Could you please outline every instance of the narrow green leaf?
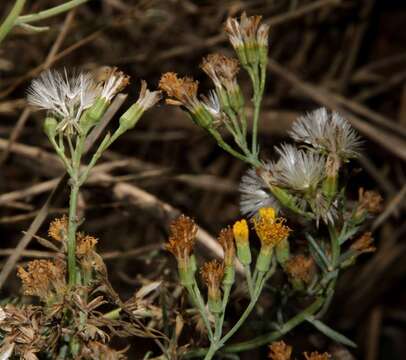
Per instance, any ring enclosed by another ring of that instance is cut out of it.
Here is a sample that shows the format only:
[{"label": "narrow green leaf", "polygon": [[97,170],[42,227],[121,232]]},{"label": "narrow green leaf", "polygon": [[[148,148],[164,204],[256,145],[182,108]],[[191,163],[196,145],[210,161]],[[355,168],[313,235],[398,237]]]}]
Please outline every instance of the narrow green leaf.
[{"label": "narrow green leaf", "polygon": [[321,332],[328,337],[338,342],[351,347],[356,348],[357,346],[355,343],[343,335],[329,327],[325,324],[319,320],[315,319],[313,316],[309,316],[305,319]]}]

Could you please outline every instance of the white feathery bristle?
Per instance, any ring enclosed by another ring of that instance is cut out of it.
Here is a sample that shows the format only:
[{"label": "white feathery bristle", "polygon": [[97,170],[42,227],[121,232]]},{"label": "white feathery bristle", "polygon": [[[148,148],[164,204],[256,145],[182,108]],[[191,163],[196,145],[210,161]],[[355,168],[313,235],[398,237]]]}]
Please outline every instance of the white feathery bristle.
[{"label": "white feathery bristle", "polygon": [[316,153],[299,150],[295,147],[289,144],[283,144],[275,150],[280,154],[280,158],[278,162],[272,165],[272,171],[274,179],[278,185],[295,191],[305,192],[312,189],[315,189],[324,176],[325,172],[325,161],[324,157]]},{"label": "white feathery bristle", "polygon": [[221,115],[221,105],[218,97],[215,91],[210,89],[208,97],[205,97],[202,102],[203,105],[208,112],[215,117],[220,117]]},{"label": "white feathery bristle", "polygon": [[320,219],[327,224],[334,224],[338,217],[337,203],[336,201],[332,203],[320,192],[318,192],[311,201],[311,207],[313,212],[316,216],[316,223],[318,227]]},{"label": "white feathery bristle", "polygon": [[321,108],[301,117],[294,123],[290,132],[290,136],[296,141],[311,145],[315,149],[324,152],[335,153],[345,160],[354,157],[358,156],[362,143],[357,133],[347,121],[336,112],[329,113],[325,108]]},{"label": "white feathery bristle", "polygon": [[[251,217],[256,215],[259,209],[265,207],[272,207],[278,210],[279,206],[277,201],[270,192],[268,186],[265,182],[257,172],[256,169],[253,168],[248,170],[241,180],[239,188],[240,194],[240,209],[242,214],[246,215]],[[265,164],[265,168],[269,171],[269,164]]]},{"label": "white feathery bristle", "polygon": [[45,70],[38,78],[33,80],[28,91],[27,99],[30,104],[41,109],[47,110],[53,113],[60,121],[60,128],[67,129],[77,128],[80,117],[83,111],[92,106],[98,93],[94,81],[90,74],[84,73],[68,76],[66,69],[63,74],[54,70]]}]

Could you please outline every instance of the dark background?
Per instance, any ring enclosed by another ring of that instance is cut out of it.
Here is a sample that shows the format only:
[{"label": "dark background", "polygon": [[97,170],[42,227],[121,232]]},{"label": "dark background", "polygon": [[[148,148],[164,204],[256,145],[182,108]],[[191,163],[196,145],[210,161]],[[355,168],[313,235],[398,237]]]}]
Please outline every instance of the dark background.
[{"label": "dark background", "polygon": [[[270,67],[261,122],[262,157],[272,157],[272,146],[284,138],[293,120],[303,112],[324,106],[344,112],[365,139],[364,157],[351,165],[348,181],[350,195],[355,199],[359,186],[379,191],[385,199],[384,214],[373,223],[378,252],[367,255],[343,276],[325,322],[353,339],[360,346],[354,351],[333,344],[311,328],[301,326],[284,339],[301,351],[318,348],[330,351],[338,359],[404,359],[406,351],[405,235],[406,151],[406,5],[404,1],[371,0],[313,1],[308,0],[240,1],[160,1],[92,0],[78,8],[70,15],[64,14],[34,24],[51,27],[47,32],[33,33],[17,27],[0,46],[0,267],[7,259],[49,195],[53,187],[48,182],[61,174],[60,165],[45,155],[52,151],[41,129],[42,113],[24,113],[26,88],[45,66],[75,68],[97,72],[101,66],[117,66],[132,77],[124,110],[137,98],[141,78],[147,80],[150,87],[155,88],[162,72],[175,71],[182,75],[190,75],[199,80],[201,92],[207,92],[211,85],[198,66],[203,55],[219,51],[232,56],[232,50],[222,31],[224,20],[245,10],[250,14],[260,14],[271,24],[270,41],[270,57],[280,65]],[[143,117],[136,129],[126,134],[102,159],[107,162],[125,160],[124,164],[109,171],[110,181],[95,178],[83,187],[79,209],[86,220],[83,229],[100,237],[99,250],[106,258],[111,281],[124,300],[149,279],[164,278],[169,284],[173,279],[174,262],[160,249],[167,236],[167,223],[181,211],[195,218],[199,225],[213,235],[239,217],[238,198],[238,182],[247,167],[225,153],[179,109],[161,104]],[[13,272],[2,289],[1,298],[19,294],[20,284]],[[27,2],[24,14],[59,5],[60,1],[39,0]],[[47,221],[66,211],[65,191],[52,204]],[[20,259],[21,264],[31,257],[42,257],[48,255],[33,241]],[[122,196],[122,183],[144,190],[144,195],[134,200]],[[135,339],[130,342],[139,352],[153,344]],[[1,0],[0,16],[7,14],[13,1]],[[241,73],[240,79],[243,88],[249,95],[249,78]],[[265,358],[264,349],[250,353],[251,359]],[[153,205],[144,205],[147,194],[153,195]],[[241,332],[241,338],[249,338],[249,328]],[[65,30],[66,34],[58,46],[57,40]],[[46,235],[46,224],[38,232]],[[265,300],[261,308],[266,312]]]}]

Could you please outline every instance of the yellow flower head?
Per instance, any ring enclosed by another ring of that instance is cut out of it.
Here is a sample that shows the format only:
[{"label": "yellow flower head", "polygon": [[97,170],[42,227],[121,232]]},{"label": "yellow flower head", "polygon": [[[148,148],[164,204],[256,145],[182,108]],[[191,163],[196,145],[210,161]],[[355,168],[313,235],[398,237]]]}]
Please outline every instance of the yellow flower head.
[{"label": "yellow flower head", "polygon": [[244,218],[242,220],[235,222],[233,226],[233,232],[235,240],[237,244],[242,246],[244,245],[248,245],[249,237],[249,231],[247,222]]},{"label": "yellow flower head", "polygon": [[257,234],[260,239],[262,247],[267,248],[272,248],[283,240],[287,238],[291,230],[288,226],[285,225],[286,219],[281,217],[276,218],[276,214],[274,208],[261,208],[257,217],[253,219],[254,227]]}]

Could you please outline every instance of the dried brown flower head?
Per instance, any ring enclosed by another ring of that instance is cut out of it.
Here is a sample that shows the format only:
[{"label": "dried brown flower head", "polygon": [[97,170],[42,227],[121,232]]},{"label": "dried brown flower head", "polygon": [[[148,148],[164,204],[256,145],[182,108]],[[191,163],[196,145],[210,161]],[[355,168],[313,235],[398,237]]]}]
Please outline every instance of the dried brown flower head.
[{"label": "dried brown flower head", "polygon": [[247,12],[243,12],[240,19],[240,23],[236,18],[228,18],[225,25],[225,30],[228,34],[233,47],[239,47],[244,45],[249,46],[253,46],[257,40],[256,36],[259,28],[262,17],[257,15],[248,17],[246,13]]},{"label": "dried brown flower head", "polygon": [[35,307],[31,305],[18,307],[12,304],[7,304],[3,310],[5,314],[4,320],[0,322],[0,329],[2,333],[2,341],[0,347],[0,353],[3,355],[8,351],[10,355],[15,355],[11,358],[28,359],[38,359],[36,354],[44,350],[51,350],[52,343],[47,342],[47,338],[43,335],[47,329],[44,327],[45,317],[40,307]]},{"label": "dried brown flower head", "polygon": [[57,241],[63,241],[66,239],[68,226],[68,219],[66,215],[65,215],[60,218],[57,218],[53,220],[50,224],[48,231],[48,236]]},{"label": "dried brown flower head", "polygon": [[170,228],[170,234],[166,248],[170,252],[175,256],[177,260],[179,265],[185,269],[187,268],[190,256],[193,250],[196,238],[198,228],[194,221],[190,218],[184,215],[183,214],[171,223]]},{"label": "dried brown flower head", "polygon": [[212,260],[203,264],[201,271],[201,275],[204,282],[208,288],[208,297],[212,299],[219,299],[221,295],[220,288],[221,283],[224,275],[224,263],[217,260]]},{"label": "dried brown flower head", "polygon": [[235,253],[234,236],[233,231],[231,227],[227,227],[227,228],[221,230],[218,239],[223,249],[224,253],[224,261],[226,266],[233,266],[234,263]]},{"label": "dried brown flower head", "polygon": [[272,248],[283,240],[287,238],[291,230],[288,226],[285,225],[286,219],[281,217],[277,218],[275,216],[275,210],[272,208],[261,208],[257,217],[253,218],[254,227],[257,234],[261,242],[262,247],[266,250],[268,250]]},{"label": "dried brown flower head", "polygon": [[39,260],[35,260],[28,263],[27,270],[20,266],[17,271],[18,275],[22,281],[23,291],[25,295],[38,296],[41,300],[46,301],[57,294],[61,294],[64,292],[66,283],[65,276],[65,267],[61,261]]},{"label": "dried brown flower head", "polygon": [[83,256],[90,255],[98,242],[98,239],[92,236],[83,234],[84,233],[79,232],[77,235],[77,243],[76,254],[80,256]]},{"label": "dried brown flower head", "polygon": [[229,92],[235,91],[238,85],[236,80],[236,76],[239,70],[239,64],[238,60],[233,58],[229,58],[221,54],[213,53],[204,58],[200,66],[205,73],[211,78],[217,88],[221,88],[223,87]]},{"label": "dried brown flower head", "polygon": [[229,40],[239,56],[241,62],[244,66],[248,64],[254,64],[259,61],[262,65],[266,63],[268,45],[269,29],[269,25],[262,23],[261,25],[261,16],[252,16],[248,17],[245,12],[241,16],[240,21],[236,18],[228,18],[225,25],[225,30],[229,36]]},{"label": "dried brown flower head", "polygon": [[331,359],[331,358],[330,354],[326,353],[321,354],[317,352],[312,352],[309,354],[306,352],[303,354],[306,360],[327,360]]},{"label": "dried brown flower head", "polygon": [[379,193],[375,191],[369,190],[365,191],[362,187],[359,190],[359,196],[358,205],[356,211],[356,216],[362,216],[366,211],[372,214],[376,214],[382,212],[382,205],[383,199]]},{"label": "dried brown flower head", "polygon": [[190,112],[194,113],[200,105],[198,98],[197,100],[198,82],[191,78],[187,77],[180,78],[176,73],[172,72],[167,72],[161,76],[159,84],[159,88],[165,92],[170,99],[166,102],[172,105],[182,105],[186,107]]},{"label": "dried brown flower head", "polygon": [[361,253],[365,253],[372,252],[376,251],[376,247],[373,244],[374,239],[372,237],[372,233],[370,232],[366,232],[363,234],[357,239],[355,241],[350,247],[351,250],[357,251]]},{"label": "dried brown flower head", "polygon": [[273,342],[269,347],[269,353],[268,355],[269,359],[274,360],[290,360],[291,358],[292,351],[292,347],[288,345],[283,341],[276,341],[278,342]]},{"label": "dried brown flower head", "polygon": [[310,282],[312,278],[314,263],[313,259],[311,257],[307,257],[303,255],[297,255],[292,257],[287,261],[285,269],[289,276],[296,280],[300,280],[306,283]]},{"label": "dried brown flower head", "polygon": [[89,341],[81,350],[81,358],[86,359],[117,360],[124,360],[128,357],[124,355],[127,352],[128,348],[118,351],[111,348],[107,345],[97,341]]}]

